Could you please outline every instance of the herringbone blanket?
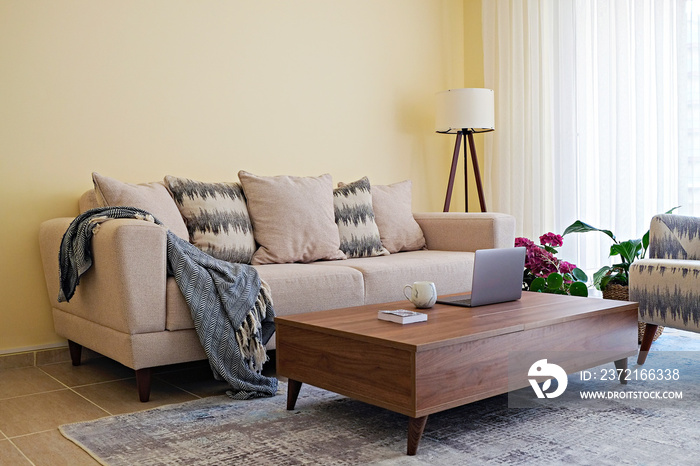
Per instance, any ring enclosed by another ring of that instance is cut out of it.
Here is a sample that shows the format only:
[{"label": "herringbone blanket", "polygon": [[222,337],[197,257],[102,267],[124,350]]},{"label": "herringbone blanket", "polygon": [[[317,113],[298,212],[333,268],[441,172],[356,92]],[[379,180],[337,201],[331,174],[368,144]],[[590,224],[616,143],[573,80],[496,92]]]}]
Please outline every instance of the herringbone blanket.
[{"label": "herringbone blanket", "polygon": [[[241,399],[275,395],[277,388],[277,379],[263,376],[260,372],[267,358],[264,346],[274,332],[274,312],[268,286],[259,277],[256,270],[249,265],[229,263],[212,257],[167,230],[167,251],[168,273],[173,275],[189,306],[200,341],[208,357],[215,379],[225,380],[233,387],[228,393],[232,398]],[[63,237],[59,254],[60,280],[59,301],[67,301],[73,296],[81,275],[92,265],[91,248],[92,238],[101,223],[112,218],[136,218],[162,224],[149,213],[139,209],[128,207],[108,207],[92,209],[78,216],[71,224]]]}]

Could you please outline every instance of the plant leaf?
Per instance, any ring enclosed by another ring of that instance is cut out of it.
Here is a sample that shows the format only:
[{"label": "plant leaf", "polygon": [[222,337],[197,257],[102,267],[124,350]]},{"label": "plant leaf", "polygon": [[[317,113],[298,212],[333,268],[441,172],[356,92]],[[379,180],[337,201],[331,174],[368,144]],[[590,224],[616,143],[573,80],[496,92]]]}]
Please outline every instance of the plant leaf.
[{"label": "plant leaf", "polygon": [[613,264],[609,273],[612,274],[619,274],[629,270],[629,266],[632,264],[626,263],[619,263],[617,264]]},{"label": "plant leaf", "polygon": [[588,276],[582,269],[576,268],[572,270],[572,275],[575,280],[581,282],[586,283],[588,280]]},{"label": "plant leaf", "polygon": [[602,280],[608,272],[612,270],[613,269],[609,266],[602,266],[598,271],[594,273],[593,280],[593,285],[596,289],[601,290],[601,282]]},{"label": "plant leaf", "polygon": [[548,276],[546,281],[547,283],[547,288],[550,290],[557,290],[561,288],[563,284],[563,279],[562,275],[556,272],[553,272]]},{"label": "plant leaf", "polygon": [[569,291],[572,296],[576,296],[587,297],[588,295],[588,289],[584,283],[580,282],[575,282],[571,284]]},{"label": "plant leaf", "polygon": [[642,238],[642,248],[641,252],[639,256],[640,259],[645,257],[646,251],[648,250],[650,234],[650,233],[649,229]]},{"label": "plant leaf", "polygon": [[612,245],[610,249],[610,256],[620,255],[623,261],[623,263],[630,264],[639,257],[642,247],[642,239],[635,239],[633,240],[629,240]]},{"label": "plant leaf", "polygon": [[577,220],[568,227],[567,227],[562,236],[564,236],[570,233],[584,233],[594,231],[598,231],[603,233],[610,237],[616,244],[617,242],[615,235],[609,230],[599,229],[583,222],[579,220]]},{"label": "plant leaf", "polygon": [[545,279],[541,277],[538,277],[534,279],[530,285],[530,291],[537,292],[542,292],[546,287],[546,283]]}]

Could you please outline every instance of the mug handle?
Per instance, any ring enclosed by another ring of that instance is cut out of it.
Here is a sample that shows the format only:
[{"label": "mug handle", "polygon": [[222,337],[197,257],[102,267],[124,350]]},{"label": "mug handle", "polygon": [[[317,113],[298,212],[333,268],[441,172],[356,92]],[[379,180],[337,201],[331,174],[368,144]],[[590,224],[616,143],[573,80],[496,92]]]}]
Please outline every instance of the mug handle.
[{"label": "mug handle", "polygon": [[[406,285],[405,285],[403,289],[403,293],[407,300],[411,301],[411,299],[410,295],[412,291],[412,286],[408,284]],[[408,295],[406,293],[406,289],[408,288],[411,290]]]}]

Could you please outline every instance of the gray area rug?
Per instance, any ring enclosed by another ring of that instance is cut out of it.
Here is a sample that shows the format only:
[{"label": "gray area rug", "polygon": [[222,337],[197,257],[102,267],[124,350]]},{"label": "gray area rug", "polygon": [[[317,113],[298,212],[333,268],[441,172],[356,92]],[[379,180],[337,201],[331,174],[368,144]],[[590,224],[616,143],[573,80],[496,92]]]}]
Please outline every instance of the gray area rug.
[{"label": "gray area rug", "polygon": [[[105,465],[226,465],[249,464],[290,465],[334,465],[357,464],[390,465],[445,465],[468,464],[518,465],[595,464],[691,464],[700,454],[700,340],[687,332],[668,331],[654,344],[644,369],[679,369],[680,379],[666,384],[663,388],[683,392],[682,400],[623,400],[592,402],[587,406],[566,403],[540,408],[509,408],[506,394],[430,416],[416,457],[405,456],[407,417],[304,384],[295,411],[286,411],[286,384],[280,383],[280,393],[272,398],[236,402],[223,395],[131,414],[108,417],[93,421],[61,426],[62,433]],[[655,391],[661,389],[657,381],[639,380],[622,387],[617,382],[581,381],[579,375],[571,374],[567,390]],[[635,358],[630,358],[630,369],[634,369]]]}]

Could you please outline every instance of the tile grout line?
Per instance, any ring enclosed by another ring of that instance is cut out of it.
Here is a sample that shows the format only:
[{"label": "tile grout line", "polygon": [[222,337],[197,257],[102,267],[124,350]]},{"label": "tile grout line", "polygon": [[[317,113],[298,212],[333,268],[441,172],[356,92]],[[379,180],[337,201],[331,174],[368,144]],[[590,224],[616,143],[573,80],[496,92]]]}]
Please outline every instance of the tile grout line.
[{"label": "tile grout line", "polygon": [[[37,366],[43,372],[50,377],[58,382],[69,390],[87,401],[108,414],[106,416],[114,416],[119,414],[113,413],[98,404],[98,403],[91,400],[75,390],[73,388],[80,388],[95,385],[99,385],[132,379],[135,377],[128,377],[99,382],[88,384],[77,385],[73,387],[67,385],[49,373]],[[202,399],[203,397],[189,391],[156,375],[153,377],[161,382],[169,385],[183,392],[195,397],[197,399]],[[145,408],[145,410],[151,409],[153,408]],[[166,403],[170,405],[174,403]],[[59,389],[54,391],[60,391]]]},{"label": "tile grout line", "polygon": [[41,368],[44,366],[37,366],[37,368],[50,377],[55,380],[69,389],[74,388],[80,388],[93,385],[97,385],[132,379],[135,377],[125,377],[102,381],[77,385],[72,386],[74,387],[69,386],[65,383],[58,379],[54,376]]},{"label": "tile grout line", "polygon": [[5,440],[17,450],[29,463],[35,466],[35,462],[34,464],[24,453],[19,447],[19,446],[14,443],[12,439],[8,436],[1,430],[0,431],[0,435],[2,435],[2,438],[0,438],[0,441],[5,441]]},{"label": "tile grout line", "polygon": [[99,409],[106,413],[106,416],[102,416],[102,417],[113,416],[114,414],[109,411],[105,408],[99,405],[78,392],[70,388],[69,390],[80,397],[87,401]]},{"label": "tile grout line", "polygon": [[8,437],[8,440],[12,440],[20,438],[32,436],[32,435],[45,433],[52,432],[58,428],[53,428],[51,429],[47,429],[39,431],[22,434],[13,436],[12,438]]},{"label": "tile grout line", "polygon": [[15,399],[22,398],[39,395],[63,391],[67,390],[65,389],[71,390],[67,387],[63,388],[60,388],[52,390],[47,390],[39,392],[21,395],[13,396],[5,398],[0,398],[0,402],[2,402]]},{"label": "tile grout line", "polygon": [[[39,370],[62,385],[67,389],[79,396],[106,413],[108,417],[118,415],[111,412],[107,409],[101,406],[75,390],[73,388],[80,388],[95,385],[100,385],[120,381],[133,379],[133,377],[127,377],[87,384],[77,385],[73,387],[69,386],[46,371],[39,366],[36,366]],[[160,382],[165,383],[183,392],[195,397],[197,399],[201,399],[202,397],[170,382],[156,375],[155,378],[157,378]],[[53,390],[57,392],[61,390]]]},{"label": "tile grout line", "polygon": [[45,390],[37,392],[26,394],[7,397],[0,397],[0,401],[2,401],[29,396],[55,392],[63,390],[69,387],[59,380],[44,371],[38,366],[25,366],[27,367],[15,368],[9,369],[9,370],[33,368],[37,369],[57,382],[65,388],[61,388],[49,390]]},{"label": "tile grout line", "polygon": [[[67,386],[66,384],[62,382],[52,375],[40,368],[40,370],[59,383],[66,387],[68,390],[82,398],[106,413],[108,417],[114,415],[109,411],[91,400],[81,394],[75,390],[71,387]],[[80,387],[88,386],[94,384],[87,384],[79,386]],[[124,379],[118,379],[121,380],[126,380]],[[99,382],[102,383],[107,383],[105,382]],[[106,416],[101,416],[104,417]]]},{"label": "tile grout line", "polygon": [[[98,419],[116,415],[109,410],[101,406],[99,401],[93,401],[86,396],[78,392],[76,389],[96,385],[101,385],[121,381],[133,379],[133,377],[116,378],[112,380],[102,381],[71,386],[45,370],[43,366],[34,365],[33,367],[59,384],[59,388],[39,392],[25,395],[21,395],[4,398],[0,401],[9,400],[30,396],[62,392],[67,390],[75,394],[100,410],[104,414],[94,419]],[[47,430],[37,431],[11,437],[7,436],[4,432],[0,431],[0,440],[7,440],[21,455],[31,465],[36,466],[36,464],[27,456],[13,439],[16,439],[33,435],[50,432],[61,431],[57,428],[53,428]],[[162,378],[158,375],[154,374],[154,378],[160,382],[172,387],[178,391],[193,397],[195,399],[201,399],[207,397],[198,395],[180,386],[176,383]]]},{"label": "tile grout line", "polygon": [[17,444],[13,442],[13,440],[8,438],[8,440],[13,447],[33,466],[36,466],[34,462],[22,451]]},{"label": "tile grout line", "polygon": [[204,398],[200,396],[174,384],[160,377],[154,377],[156,378],[161,382],[169,385],[177,389],[195,397],[196,399],[200,399]]}]

